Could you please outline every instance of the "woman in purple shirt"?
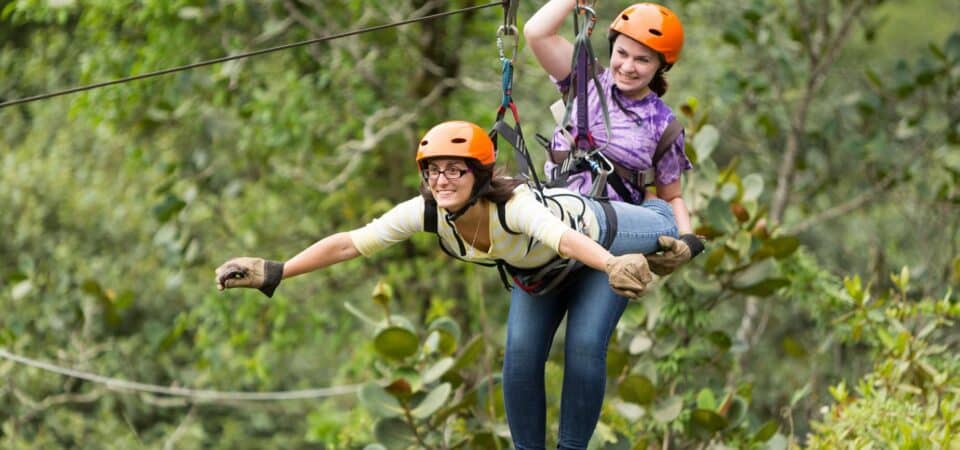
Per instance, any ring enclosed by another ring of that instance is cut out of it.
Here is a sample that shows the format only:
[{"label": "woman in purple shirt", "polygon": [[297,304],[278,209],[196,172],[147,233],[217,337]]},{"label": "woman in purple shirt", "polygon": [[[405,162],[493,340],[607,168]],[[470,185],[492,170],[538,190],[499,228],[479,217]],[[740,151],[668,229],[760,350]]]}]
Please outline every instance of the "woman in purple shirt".
[{"label": "woman in purple shirt", "polygon": [[[685,155],[682,132],[654,165],[653,157],[661,137],[674,117],[669,107],[659,98],[667,90],[663,73],[676,61],[683,43],[683,28],[674,13],[659,5],[643,3],[625,9],[610,26],[611,66],[598,75],[602,97],[591,82],[587,91],[589,131],[607,159],[634,173],[654,167],[655,196],[642,186],[628,185],[622,194],[608,187],[606,196],[614,202],[609,202],[622,229],[639,239],[649,219],[636,210],[650,209],[674,220],[678,234],[660,236],[658,241],[663,253],[647,256],[651,270],[664,276],[703,250],[703,244],[692,232],[688,210],[681,195],[681,172],[692,167]],[[564,293],[538,296],[515,291],[511,298],[503,372],[504,401],[512,439],[517,450],[544,449],[546,420],[544,368],[556,330],[564,316],[579,326],[567,326],[558,444],[559,449],[586,449],[599,418],[606,385],[606,353],[610,338],[628,301],[584,277],[563,287]],[[525,25],[524,34],[537,59],[563,91],[569,86],[574,45],[557,34],[565,18],[574,10],[577,0],[549,0]],[[589,171],[568,174],[567,186],[589,196],[593,182]],[[571,144],[559,128],[552,144],[554,150],[570,150]],[[601,101],[606,101],[610,120],[610,137],[606,132]],[[548,174],[556,164],[548,161]],[[571,116],[576,129],[576,113]],[[643,209],[627,203],[642,204]]]}]

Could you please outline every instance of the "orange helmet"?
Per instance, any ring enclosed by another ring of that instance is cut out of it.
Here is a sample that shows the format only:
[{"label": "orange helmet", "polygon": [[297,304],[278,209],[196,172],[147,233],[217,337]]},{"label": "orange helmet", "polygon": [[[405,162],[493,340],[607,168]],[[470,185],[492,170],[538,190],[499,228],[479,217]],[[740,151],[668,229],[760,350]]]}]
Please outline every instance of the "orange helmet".
[{"label": "orange helmet", "polygon": [[677,61],[683,45],[684,35],[682,24],[677,16],[669,9],[661,5],[650,3],[639,3],[630,6],[620,13],[610,26],[611,37],[610,35],[611,44],[616,35],[612,32],[623,34],[658,52],[663,55],[666,63],[672,65]]},{"label": "orange helmet", "polygon": [[430,129],[422,138],[417,149],[416,160],[419,165],[424,159],[438,157],[456,157],[476,159],[482,165],[489,165],[494,163],[496,159],[494,144],[485,130],[475,124],[464,121],[447,121],[439,124]]}]

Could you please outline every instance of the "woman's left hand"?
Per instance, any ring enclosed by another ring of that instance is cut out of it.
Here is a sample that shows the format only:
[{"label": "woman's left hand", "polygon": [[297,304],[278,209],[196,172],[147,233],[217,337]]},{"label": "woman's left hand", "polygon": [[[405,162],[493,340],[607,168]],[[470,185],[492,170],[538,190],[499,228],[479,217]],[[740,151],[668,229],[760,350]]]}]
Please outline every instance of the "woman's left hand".
[{"label": "woman's left hand", "polygon": [[663,276],[670,274],[679,267],[684,264],[703,251],[704,247],[703,243],[696,235],[690,234],[684,234],[678,239],[668,236],[660,236],[658,242],[663,252],[662,254],[654,254],[647,257],[651,270],[658,275]]}]

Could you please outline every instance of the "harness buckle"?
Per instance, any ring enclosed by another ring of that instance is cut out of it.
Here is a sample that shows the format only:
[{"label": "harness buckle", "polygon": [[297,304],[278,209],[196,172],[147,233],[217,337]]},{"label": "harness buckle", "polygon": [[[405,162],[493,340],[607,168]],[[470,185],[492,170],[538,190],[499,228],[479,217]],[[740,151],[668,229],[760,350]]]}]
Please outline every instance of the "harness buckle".
[{"label": "harness buckle", "polygon": [[600,151],[594,151],[586,158],[594,175],[593,180],[593,184],[590,195],[595,198],[605,196],[608,175],[615,170],[611,161]]}]

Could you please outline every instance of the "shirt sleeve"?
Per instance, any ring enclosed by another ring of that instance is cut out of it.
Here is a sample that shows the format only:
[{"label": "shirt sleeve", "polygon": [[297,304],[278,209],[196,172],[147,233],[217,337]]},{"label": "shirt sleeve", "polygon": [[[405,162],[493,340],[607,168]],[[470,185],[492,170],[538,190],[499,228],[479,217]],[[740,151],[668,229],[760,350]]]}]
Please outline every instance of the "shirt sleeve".
[{"label": "shirt sleeve", "polygon": [[672,183],[679,180],[683,171],[690,170],[693,166],[685,154],[685,132],[682,131],[670,147],[665,152],[658,164],[655,170],[656,176],[656,183],[660,185],[664,185]]},{"label": "shirt sleeve", "polygon": [[525,186],[521,186],[516,189],[514,195],[506,204],[506,217],[507,225],[512,229],[529,236],[564,257],[569,256],[560,254],[560,241],[564,232],[572,229],[555,215],[545,206],[539,202],[531,190]]},{"label": "shirt sleeve", "polygon": [[384,249],[398,242],[404,241],[416,233],[424,230],[423,223],[425,203],[422,197],[418,196],[397,205],[386,213],[372,221],[363,227],[354,230],[349,233],[354,245],[362,255],[367,256]]}]

